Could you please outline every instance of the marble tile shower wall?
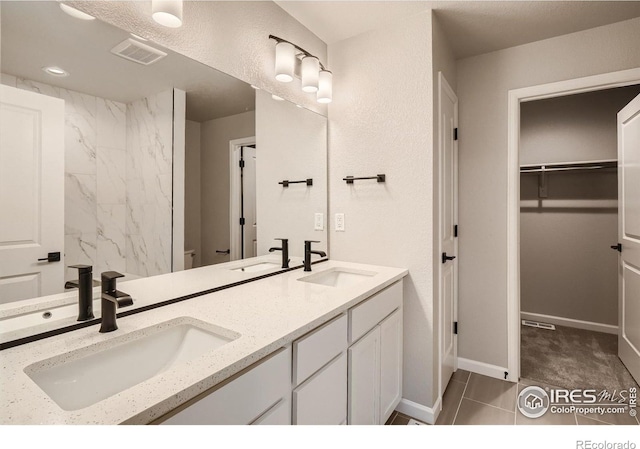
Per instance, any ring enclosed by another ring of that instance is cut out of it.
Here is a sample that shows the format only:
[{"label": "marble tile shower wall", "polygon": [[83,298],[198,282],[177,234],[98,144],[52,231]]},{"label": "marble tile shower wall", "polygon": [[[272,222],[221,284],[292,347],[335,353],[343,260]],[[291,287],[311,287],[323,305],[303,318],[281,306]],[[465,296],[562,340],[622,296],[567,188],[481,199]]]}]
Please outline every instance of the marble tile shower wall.
[{"label": "marble tile shower wall", "polygon": [[[65,104],[65,265],[88,264],[94,266],[94,278],[102,271],[111,270],[142,276],[166,273],[171,269],[172,199],[172,160],[173,92],[169,91],[133,102],[129,105],[2,73],[2,82],[17,88],[63,99]],[[74,269],[65,269],[65,280],[78,278]]]},{"label": "marble tile shower wall", "polygon": [[[126,270],[125,248],[125,207],[126,195],[125,172],[126,132],[126,106],[121,103],[17,77],[15,87],[63,99],[65,104],[65,265],[82,263],[94,265],[94,273],[107,270]],[[65,280],[77,278],[77,273],[72,269],[65,269]]]},{"label": "marble tile shower wall", "polygon": [[171,271],[172,230],[173,101],[173,89],[126,104],[126,115],[127,136],[126,191],[126,267],[128,273],[143,276],[162,274]]}]

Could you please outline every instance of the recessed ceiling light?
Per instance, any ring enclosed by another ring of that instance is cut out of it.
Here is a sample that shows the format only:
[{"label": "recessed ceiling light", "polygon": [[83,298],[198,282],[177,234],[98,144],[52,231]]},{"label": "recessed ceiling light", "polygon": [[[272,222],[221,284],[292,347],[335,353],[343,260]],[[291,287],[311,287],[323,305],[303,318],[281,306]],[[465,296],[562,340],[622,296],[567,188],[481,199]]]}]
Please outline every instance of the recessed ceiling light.
[{"label": "recessed ceiling light", "polygon": [[152,0],[152,17],[157,23],[170,28],[177,28],[182,25],[183,9],[183,0]]},{"label": "recessed ceiling light", "polygon": [[63,69],[59,67],[55,66],[49,66],[47,67],[43,67],[42,70],[47,74],[59,77],[64,77],[69,76],[69,73]]},{"label": "recessed ceiling light", "polygon": [[284,101],[284,99],[283,98],[276,95],[272,94],[272,99],[276,100],[277,101]]},{"label": "recessed ceiling light", "polygon": [[67,5],[60,3],[60,7],[64,12],[73,17],[78,19],[90,21],[91,20],[95,20],[95,17],[80,11],[79,10]]}]

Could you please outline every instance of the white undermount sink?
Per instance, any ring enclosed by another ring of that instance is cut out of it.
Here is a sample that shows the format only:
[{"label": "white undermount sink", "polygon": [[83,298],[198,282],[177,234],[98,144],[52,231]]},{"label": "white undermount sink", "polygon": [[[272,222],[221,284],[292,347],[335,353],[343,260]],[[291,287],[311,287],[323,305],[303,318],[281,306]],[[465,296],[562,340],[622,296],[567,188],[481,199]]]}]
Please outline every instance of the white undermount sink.
[{"label": "white undermount sink", "polygon": [[321,272],[304,277],[299,279],[299,281],[313,283],[333,287],[349,287],[357,284],[377,274],[376,272],[367,271],[340,267],[335,267]]},{"label": "white undermount sink", "polygon": [[266,262],[263,262],[255,264],[237,268],[231,270],[236,271],[252,273],[281,267],[281,265],[276,263]]},{"label": "white undermount sink", "polygon": [[123,343],[107,341],[30,365],[24,371],[40,388],[64,410],[71,411],[87,407],[147,380],[157,375],[206,353],[217,349],[239,337],[237,333],[224,329],[215,327],[195,319],[183,317],[137,332],[139,337],[131,339],[129,334],[119,338]]},{"label": "white undermount sink", "polygon": [[[70,304],[47,308],[43,308],[37,311],[21,314],[0,319],[0,334],[11,332],[22,329],[37,326],[62,320],[67,320],[73,317],[77,317],[79,313],[77,299],[74,303]],[[94,317],[100,317],[100,308],[101,304],[99,299],[94,299],[93,304]]]}]

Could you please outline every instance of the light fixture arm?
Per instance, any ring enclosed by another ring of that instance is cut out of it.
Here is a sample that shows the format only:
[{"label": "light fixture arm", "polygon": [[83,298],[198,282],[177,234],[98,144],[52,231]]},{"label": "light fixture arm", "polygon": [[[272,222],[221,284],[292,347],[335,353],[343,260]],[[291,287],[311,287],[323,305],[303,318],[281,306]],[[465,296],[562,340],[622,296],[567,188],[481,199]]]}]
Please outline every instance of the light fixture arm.
[{"label": "light fixture arm", "polygon": [[319,63],[321,70],[326,71],[328,71],[327,70],[318,57],[310,53],[304,49],[293,43],[289,41],[273,35],[269,35],[269,39],[273,39],[274,40],[278,43],[284,42],[289,44],[293,46],[298,51],[306,56],[317,58]]}]

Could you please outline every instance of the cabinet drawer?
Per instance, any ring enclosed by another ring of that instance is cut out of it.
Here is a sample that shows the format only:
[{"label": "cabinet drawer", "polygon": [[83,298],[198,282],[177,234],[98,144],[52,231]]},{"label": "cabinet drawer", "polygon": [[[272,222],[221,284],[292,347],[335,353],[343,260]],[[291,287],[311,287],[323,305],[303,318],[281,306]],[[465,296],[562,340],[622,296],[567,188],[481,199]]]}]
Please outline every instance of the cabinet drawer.
[{"label": "cabinet drawer", "polygon": [[289,398],[283,398],[266,412],[252,423],[252,425],[291,425],[291,408]]},{"label": "cabinet drawer", "polygon": [[347,315],[343,314],[326,324],[299,339],[293,343],[293,385],[298,385],[303,382],[332,359],[346,349],[347,345]]},{"label": "cabinet drawer", "polygon": [[400,280],[356,306],[349,310],[349,345],[356,341],[368,332],[396,309],[402,306],[403,291],[402,286],[402,280]]},{"label": "cabinet drawer", "polygon": [[178,425],[203,424],[222,424],[226,425],[237,424],[249,424],[284,397],[288,401],[291,385],[291,349],[288,347],[281,350],[239,376],[234,378],[215,390],[168,418],[161,424]]},{"label": "cabinet drawer", "polygon": [[347,356],[344,352],[336,358],[296,389],[293,393],[293,424],[302,425],[338,425],[346,419],[347,409]]}]

